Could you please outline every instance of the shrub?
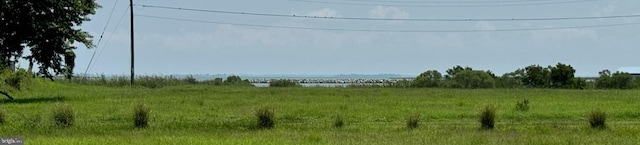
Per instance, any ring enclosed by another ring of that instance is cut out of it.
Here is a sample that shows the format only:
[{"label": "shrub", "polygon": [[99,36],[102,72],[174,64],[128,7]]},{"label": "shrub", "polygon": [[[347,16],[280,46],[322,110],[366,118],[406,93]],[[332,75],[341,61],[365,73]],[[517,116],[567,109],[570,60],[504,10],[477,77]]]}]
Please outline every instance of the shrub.
[{"label": "shrub", "polygon": [[298,83],[292,80],[281,79],[279,80],[271,80],[269,83],[269,87],[294,87],[301,86]]},{"label": "shrub", "polygon": [[338,128],[342,128],[345,124],[345,123],[344,119],[340,116],[336,116],[334,122],[334,127]]},{"label": "shrub", "polygon": [[407,128],[412,129],[417,128],[419,125],[419,116],[417,115],[413,115],[415,116],[411,116],[407,118],[406,122]]},{"label": "shrub", "polygon": [[74,121],[74,115],[73,111],[70,106],[63,104],[57,104],[54,109],[53,115],[54,121],[56,126],[61,127],[68,127],[73,125]]},{"label": "shrub", "polygon": [[479,120],[482,129],[493,129],[495,124],[495,120],[496,114],[495,116],[496,108],[492,105],[486,105],[482,110],[480,113]]},{"label": "shrub", "polygon": [[144,128],[148,126],[150,109],[144,104],[140,103],[134,107],[134,126],[137,128]]},{"label": "shrub", "polygon": [[270,128],[274,127],[274,113],[270,110],[266,108],[261,108],[256,111],[257,123],[257,127],[263,129]]},{"label": "shrub", "polygon": [[588,115],[588,120],[591,127],[597,129],[602,129],[606,128],[606,123],[605,125],[606,119],[606,113],[603,111],[599,109],[595,109],[597,110],[592,110]]},{"label": "shrub", "polygon": [[529,109],[529,104],[528,106],[529,102],[528,99],[524,99],[523,101],[519,102],[517,102],[516,106],[516,110],[521,111],[528,111]]}]

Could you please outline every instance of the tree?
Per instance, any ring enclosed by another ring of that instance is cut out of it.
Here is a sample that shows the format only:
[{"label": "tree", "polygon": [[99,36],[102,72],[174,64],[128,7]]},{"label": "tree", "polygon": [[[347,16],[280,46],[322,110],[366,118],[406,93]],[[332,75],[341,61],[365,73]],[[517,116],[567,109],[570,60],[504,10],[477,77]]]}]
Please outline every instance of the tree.
[{"label": "tree", "polygon": [[525,86],[533,88],[544,88],[549,87],[550,81],[550,70],[547,68],[542,67],[538,65],[531,65],[526,67],[525,66],[524,72],[525,70],[523,81],[522,81]]},{"label": "tree", "polygon": [[[88,48],[94,47],[91,40],[92,36],[78,28],[83,22],[90,20],[87,15],[92,15],[99,6],[94,0],[4,0],[0,2],[0,51],[1,49],[0,58],[3,66],[7,66],[10,61],[16,61],[22,58],[27,58],[36,62],[39,66],[38,74],[51,79],[55,75],[62,73],[69,78],[73,71],[75,56],[72,51],[76,49],[75,42],[79,42],[83,44]],[[31,54],[23,57],[23,50],[26,48],[30,49]]]},{"label": "tree", "polygon": [[633,77],[628,73],[624,72],[616,72],[612,74],[609,70],[604,70],[600,72],[599,71],[600,76],[596,81],[596,88],[603,89],[630,89],[635,88],[637,84],[633,81]]},{"label": "tree", "polygon": [[513,72],[506,73],[504,74],[500,77],[496,79],[496,86],[502,88],[520,88],[524,86],[523,81],[523,80],[525,77],[525,70],[523,69],[518,69]]},{"label": "tree", "polygon": [[550,72],[550,76],[549,76],[552,89],[553,88],[571,88],[574,80],[575,69],[570,66],[571,65],[567,65],[560,63],[559,63],[554,67],[549,67]]},{"label": "tree", "polygon": [[451,87],[456,88],[491,88],[495,87],[495,81],[493,77],[488,73],[486,71],[476,70],[463,70],[461,71],[456,73],[456,75],[452,78],[451,79],[452,82]]},{"label": "tree", "polygon": [[457,73],[462,71],[465,70],[473,70],[472,68],[468,67],[464,67],[464,68],[459,65],[457,65],[450,69],[446,70],[447,75],[445,75],[446,80],[447,79],[450,79],[454,77]]},{"label": "tree", "polygon": [[436,70],[429,70],[427,71],[422,73],[416,77],[417,78],[413,80],[412,85],[414,87],[439,87],[441,83],[442,75]]}]

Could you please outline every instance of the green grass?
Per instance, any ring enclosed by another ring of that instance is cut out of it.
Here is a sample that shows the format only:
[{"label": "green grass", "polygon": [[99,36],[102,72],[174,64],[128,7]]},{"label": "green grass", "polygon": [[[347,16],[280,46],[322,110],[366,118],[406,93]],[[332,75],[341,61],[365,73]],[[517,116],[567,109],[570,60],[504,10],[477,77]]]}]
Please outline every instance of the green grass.
[{"label": "green grass", "polygon": [[[169,86],[157,89],[138,87],[117,87],[85,86],[76,84],[33,80],[20,91],[13,93],[16,100],[12,101],[1,99],[1,107],[5,113],[5,123],[0,126],[0,137],[24,137],[27,144],[260,144],[542,144],[635,144],[640,142],[640,90],[560,90],[538,89],[427,89],[371,88],[268,88],[195,85]],[[61,128],[54,126],[51,109],[58,103],[63,103],[72,107],[75,115],[73,127]],[[132,109],[142,101],[151,109],[148,128],[136,129],[132,123]],[[486,104],[493,104],[496,109],[496,123],[494,130],[483,130],[479,128],[478,113]],[[591,129],[585,114],[595,108],[607,110],[607,130]],[[274,112],[275,127],[267,130],[256,128],[256,111],[266,106]],[[524,112],[513,109],[513,104],[525,97],[532,102],[528,111]],[[420,115],[420,128],[406,129],[406,117]],[[336,113],[348,120],[348,124],[339,129],[334,126]]]}]

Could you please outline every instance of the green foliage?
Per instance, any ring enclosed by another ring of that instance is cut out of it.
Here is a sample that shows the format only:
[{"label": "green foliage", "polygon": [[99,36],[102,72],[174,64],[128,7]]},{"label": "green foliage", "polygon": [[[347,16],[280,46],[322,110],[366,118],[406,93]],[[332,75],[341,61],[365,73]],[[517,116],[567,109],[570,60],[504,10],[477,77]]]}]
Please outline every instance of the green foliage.
[{"label": "green foliage", "polygon": [[479,120],[482,129],[493,129],[495,125],[496,112],[496,108],[492,105],[486,105],[481,111],[479,116]]},{"label": "green foliage", "polygon": [[269,87],[299,87],[300,85],[296,82],[292,80],[280,79],[278,80],[271,80],[269,83]]},{"label": "green foliage", "polygon": [[554,88],[572,88],[574,79],[575,70],[571,65],[567,65],[560,63],[558,63],[555,67],[551,67],[549,68],[550,72],[550,76],[551,87]]},{"label": "green foliage", "polygon": [[6,114],[3,108],[0,108],[0,125],[2,125],[6,123]]},{"label": "green foliage", "polygon": [[139,103],[134,108],[134,113],[133,118],[134,116],[133,122],[135,127],[138,128],[146,128],[149,124],[149,118],[150,110],[145,104]]},{"label": "green foliage", "polygon": [[462,70],[464,71],[457,72],[455,76],[454,76],[449,80],[450,82],[450,87],[455,88],[491,88],[495,87],[495,81],[493,77],[491,75],[484,71],[476,70]]},{"label": "green foliage", "polygon": [[274,112],[269,109],[265,108],[261,108],[256,111],[255,115],[257,119],[257,127],[261,129],[266,129],[273,128],[275,124],[274,119]]},{"label": "green foliage", "polygon": [[[148,88],[152,88],[156,89],[168,86],[189,85],[197,84],[218,85],[248,86],[254,86],[247,80],[243,80],[237,81],[238,77],[234,77],[229,81],[224,81],[220,78],[216,78],[215,80],[197,81],[193,76],[187,76],[183,78],[180,78],[172,76],[137,76],[134,86],[140,86]],[[118,76],[108,77],[104,75],[101,75],[97,77],[75,77],[70,80],[63,80],[73,83],[85,85],[105,86],[114,87],[129,87],[130,85],[129,76]]]},{"label": "green foliage", "polygon": [[606,128],[606,119],[607,117],[606,112],[603,111],[599,109],[595,109],[590,112],[589,113],[587,117],[588,119],[589,125],[590,123],[591,128],[599,129],[603,129]]},{"label": "green foliage", "polygon": [[419,115],[412,115],[407,118],[406,123],[407,128],[412,129],[414,129],[418,127],[419,125],[419,117],[420,119]]},{"label": "green foliage", "polygon": [[612,74],[611,74],[609,70],[604,70],[600,72],[599,71],[600,76],[596,81],[596,88],[601,89],[631,89],[637,87],[637,85],[634,81],[632,76],[628,73],[624,72],[616,72]]},{"label": "green foliage", "polygon": [[436,70],[429,70],[425,72],[424,72],[419,75],[413,80],[412,85],[414,87],[431,87],[429,88],[439,87],[441,83],[442,79],[442,75]]},{"label": "green foliage", "polygon": [[521,111],[528,111],[529,109],[529,103],[528,99],[525,99],[516,103],[516,110]]},{"label": "green foliage", "polygon": [[524,69],[517,69],[516,71],[503,74],[502,76],[497,78],[496,81],[496,87],[501,88],[520,88],[524,87],[524,85],[522,81],[523,80],[525,76]]},{"label": "green foliage", "polygon": [[73,125],[74,124],[75,116],[73,111],[71,107],[65,104],[56,104],[55,108],[53,110],[53,116],[55,125],[59,127],[69,127]]},{"label": "green foliage", "polygon": [[547,68],[537,65],[533,65],[525,67],[524,71],[525,71],[523,80],[523,84],[527,87],[534,88],[546,88],[550,86],[550,79],[551,71]]},{"label": "green foliage", "polygon": [[456,76],[456,74],[462,71],[467,70],[469,71],[474,70],[472,68],[468,67],[464,67],[464,68],[459,65],[457,65],[450,69],[446,70],[447,75],[445,75],[446,80],[447,79],[450,79]]},{"label": "green foliage", "polygon": [[585,79],[579,78],[573,78],[572,81],[571,85],[571,89],[585,89],[587,87],[587,83]]},{"label": "green foliage", "polygon": [[62,73],[72,73],[75,56],[70,54],[76,47],[73,42],[79,42],[88,47],[93,47],[91,37],[88,32],[82,31],[79,26],[85,21],[90,20],[88,16],[94,14],[99,5],[94,0],[71,1],[49,0],[26,1],[24,0],[5,0],[0,3],[0,26],[2,26],[2,31],[0,31],[0,49],[2,49],[0,57],[5,63],[12,58],[17,61],[23,54],[23,50],[28,47],[31,53],[24,58],[35,61],[40,67],[38,74],[48,78],[53,78],[53,76]]},{"label": "green foliage", "polygon": [[0,73],[0,82],[1,80],[0,88],[9,87],[9,88],[17,90],[21,90],[24,83],[30,79],[30,73],[23,69],[19,69],[15,72],[11,70],[7,69],[6,69],[1,72]]}]

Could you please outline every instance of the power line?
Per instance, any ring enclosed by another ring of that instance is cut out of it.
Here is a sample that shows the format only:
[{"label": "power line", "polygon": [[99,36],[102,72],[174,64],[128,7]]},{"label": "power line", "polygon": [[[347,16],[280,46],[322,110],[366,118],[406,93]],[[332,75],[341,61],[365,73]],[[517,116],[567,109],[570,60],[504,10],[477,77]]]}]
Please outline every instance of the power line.
[{"label": "power line", "polygon": [[[113,33],[106,39],[106,41],[105,46],[104,44],[101,50],[100,48],[100,51],[95,59],[97,61],[93,62],[94,63],[96,63],[99,59],[101,55],[105,49],[109,44],[110,41],[113,36]],[[120,17],[120,18],[116,24],[116,25],[112,32],[114,32],[117,31],[125,15],[128,14],[129,10],[127,6],[125,10],[126,11],[124,11]],[[85,75],[91,68],[92,70],[93,66],[91,62],[89,65],[90,67],[87,68],[87,70],[85,70]]]},{"label": "power line", "polygon": [[[109,24],[114,11],[115,11],[116,5],[117,7],[118,0],[115,0],[114,5],[113,3],[113,8],[112,8],[107,20],[106,24],[104,26],[97,43],[96,46],[97,47],[99,47],[104,34]],[[98,48],[96,48],[93,53],[87,66],[85,70],[85,76],[87,72],[88,71],[91,64],[92,63]]]},{"label": "power line", "polygon": [[252,24],[222,22],[212,21],[196,20],[179,18],[163,17],[159,16],[143,15],[136,14],[135,16],[151,18],[159,19],[180,21],[193,22],[214,24],[229,25],[256,27],[274,28],[283,29],[313,30],[338,31],[364,32],[383,32],[406,33],[434,33],[457,32],[461,33],[480,32],[499,32],[522,31],[534,31],[549,30],[570,29],[585,28],[608,27],[621,26],[636,25],[640,25],[640,23],[620,23],[616,24],[596,25],[575,26],[565,27],[539,28],[522,28],[506,29],[484,30],[401,30],[379,29],[357,29],[335,28],[328,28],[306,27],[280,26],[279,26]]},{"label": "power line", "polygon": [[377,4],[367,3],[345,2],[325,1],[313,0],[290,0],[288,1],[303,2],[309,3],[332,4],[340,5],[363,6],[383,6],[406,7],[495,7],[518,6],[526,6],[549,5],[559,4],[580,3],[585,2],[602,1],[600,0],[581,0],[563,1],[547,2],[525,3],[498,4],[470,4],[462,5],[458,4],[456,5],[452,4],[446,5],[438,5],[434,4],[430,5],[425,5],[403,4]]},{"label": "power line", "polygon": [[462,18],[376,18],[354,17],[326,17],[318,16],[296,15],[275,14],[263,13],[240,12],[234,11],[210,10],[203,9],[187,8],[176,7],[162,6],[152,5],[138,4],[134,4],[135,6],[139,6],[147,8],[168,9],[172,10],[189,11],[199,12],[216,13],[223,14],[244,15],[274,17],[302,18],[305,19],[324,19],[347,20],[377,21],[546,21],[569,20],[578,20],[601,19],[630,18],[640,17],[640,14],[632,15],[622,15],[602,16],[580,17],[557,17],[535,18],[470,18],[466,19]]}]

